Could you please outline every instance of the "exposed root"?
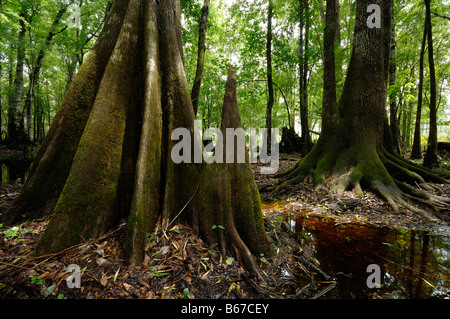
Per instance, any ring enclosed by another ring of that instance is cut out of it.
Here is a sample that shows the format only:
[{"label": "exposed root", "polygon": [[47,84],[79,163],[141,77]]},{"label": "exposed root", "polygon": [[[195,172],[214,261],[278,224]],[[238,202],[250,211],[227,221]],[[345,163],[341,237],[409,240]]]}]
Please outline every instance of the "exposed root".
[{"label": "exposed root", "polygon": [[401,207],[405,208],[417,214],[421,215],[434,222],[440,222],[440,220],[436,217],[425,210],[415,206],[408,201],[410,200],[421,204],[425,204],[423,200],[419,198],[405,193],[401,190],[394,184],[387,185],[378,180],[376,180],[371,183],[370,189],[382,198],[396,211]]},{"label": "exposed root", "polygon": [[355,160],[354,154],[346,150],[333,157],[335,152],[324,152],[320,157],[318,152],[310,154],[299,162],[287,172],[277,175],[281,177],[279,183],[271,188],[272,193],[276,193],[291,185],[296,184],[309,177],[313,177],[315,184],[319,187],[325,184],[334,192],[341,196],[344,191],[352,191],[358,196],[363,196],[362,185],[377,195],[388,203],[395,212],[402,207],[435,222],[441,222],[431,211],[438,214],[441,210],[448,210],[450,206],[450,198],[433,194],[432,192],[442,195],[442,191],[428,182],[446,183],[446,180],[434,172],[389,153],[384,148],[379,157],[361,156],[359,160]]},{"label": "exposed root", "polygon": [[363,193],[362,191],[361,182],[363,175],[359,167],[352,167],[347,169],[344,173],[338,176],[333,177],[329,183],[331,190],[336,192],[338,195],[342,195],[344,191],[348,190],[352,190],[357,196],[362,197]]},{"label": "exposed root", "polygon": [[232,245],[235,251],[236,257],[241,258],[246,269],[260,280],[264,281],[264,278],[260,269],[254,257],[247,246],[241,238],[236,229],[233,222],[229,219],[227,222],[227,228],[226,226],[228,238],[232,241]]},{"label": "exposed root", "polygon": [[449,183],[446,179],[450,178],[450,174],[442,172],[435,172],[430,169],[407,160],[403,158],[397,154],[393,154],[389,152],[383,148],[381,156],[381,160],[385,159],[397,164],[404,169],[408,170],[412,172],[416,173],[422,177],[425,181],[439,183],[443,184],[444,183]]}]

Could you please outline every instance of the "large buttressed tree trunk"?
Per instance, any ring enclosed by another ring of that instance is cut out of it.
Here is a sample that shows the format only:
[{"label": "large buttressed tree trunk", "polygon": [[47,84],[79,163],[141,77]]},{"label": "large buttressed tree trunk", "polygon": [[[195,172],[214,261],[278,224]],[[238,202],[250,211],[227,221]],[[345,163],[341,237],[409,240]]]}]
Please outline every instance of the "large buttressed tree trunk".
[{"label": "large buttressed tree trunk", "polygon": [[[75,78],[39,154],[30,177],[18,199],[7,213],[8,220],[15,220],[30,209],[41,211],[46,209],[54,199],[56,205],[46,229],[37,244],[35,253],[39,255],[60,251],[85,239],[99,236],[115,225],[123,218],[128,218],[128,234],[125,247],[131,263],[140,264],[143,260],[145,237],[153,228],[159,218],[166,228],[176,220],[189,223],[210,244],[218,243],[224,249],[229,250],[254,272],[259,273],[252,254],[271,254],[264,227],[259,196],[248,161],[242,164],[175,163],[171,157],[173,145],[172,132],[177,128],[186,128],[190,133],[191,155],[202,154],[202,145],[194,120],[194,112],[184,71],[179,2],[175,0],[116,0],[97,43]],[[223,125],[227,127],[240,127],[236,96],[236,79],[230,67],[228,88],[224,100]],[[30,203],[26,195],[35,196],[35,192],[42,196],[38,204]],[[225,230],[212,229],[212,225],[223,225]]]},{"label": "large buttressed tree trunk", "polygon": [[384,61],[387,55],[384,51],[386,37],[390,37],[389,19],[380,18],[381,28],[369,27],[373,12],[368,9],[370,5],[377,4],[381,13],[390,11],[385,7],[393,4],[389,1],[357,0],[356,20],[354,32],[353,49],[344,87],[339,104],[335,99],[335,90],[334,69],[327,70],[334,65],[333,37],[335,24],[333,20],[335,1],[327,1],[327,12],[324,42],[325,60],[323,114],[323,126],[320,138],[313,150],[292,169],[280,175],[282,184],[278,188],[288,184],[296,183],[305,178],[311,177],[317,185],[328,183],[331,188],[339,193],[350,188],[361,195],[363,186],[382,197],[395,209],[402,206],[433,219],[435,218],[425,210],[414,206],[413,202],[438,209],[442,205],[448,207],[449,199],[431,194],[413,187],[416,183],[427,189],[431,188],[425,181],[444,181],[443,179],[427,169],[406,161],[393,151],[388,151],[384,144],[384,123],[387,92],[385,84],[386,76]]},{"label": "large buttressed tree trunk", "polygon": [[14,223],[26,218],[33,217],[52,208],[61,193],[71,168],[71,164],[90,113],[107,64],[116,43],[118,35],[121,29],[128,2],[129,1],[118,1],[110,15],[97,42],[84,63],[66,94],[62,103],[37,154],[27,179],[17,199],[1,219],[8,223]]}]

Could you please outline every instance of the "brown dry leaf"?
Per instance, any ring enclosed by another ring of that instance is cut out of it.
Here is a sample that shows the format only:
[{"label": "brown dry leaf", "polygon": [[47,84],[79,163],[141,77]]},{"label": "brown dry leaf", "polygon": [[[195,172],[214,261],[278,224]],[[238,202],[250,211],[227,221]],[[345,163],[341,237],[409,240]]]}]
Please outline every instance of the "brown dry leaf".
[{"label": "brown dry leaf", "polygon": [[104,258],[97,258],[96,261],[97,265],[102,266],[104,266],[108,264],[108,261]]},{"label": "brown dry leaf", "polygon": [[107,282],[107,279],[103,277],[100,279],[100,282],[102,286],[106,286]]},{"label": "brown dry leaf", "polygon": [[39,275],[34,269],[30,269],[25,271],[25,275],[32,277],[33,276]]},{"label": "brown dry leaf", "polygon": [[99,244],[95,243],[95,246],[98,248],[96,249],[101,249],[105,247],[108,242],[108,241],[105,240],[104,242]]},{"label": "brown dry leaf", "polygon": [[162,255],[164,255],[168,253],[170,249],[170,246],[163,246],[161,250],[160,251]]},{"label": "brown dry leaf", "polygon": [[124,288],[128,291],[131,290],[129,289],[133,287],[131,285],[127,283],[123,283]]},{"label": "brown dry leaf", "polygon": [[144,268],[148,268],[151,261],[150,257],[146,254],[145,255],[143,265]]},{"label": "brown dry leaf", "polygon": [[60,263],[55,261],[56,262],[52,262],[47,264],[46,265],[47,270],[48,268],[52,268],[60,266]]},{"label": "brown dry leaf", "polygon": [[100,284],[101,282],[102,286],[106,286],[107,282],[108,282],[108,278],[111,278],[109,277],[104,273],[102,273],[102,278],[100,280]]}]

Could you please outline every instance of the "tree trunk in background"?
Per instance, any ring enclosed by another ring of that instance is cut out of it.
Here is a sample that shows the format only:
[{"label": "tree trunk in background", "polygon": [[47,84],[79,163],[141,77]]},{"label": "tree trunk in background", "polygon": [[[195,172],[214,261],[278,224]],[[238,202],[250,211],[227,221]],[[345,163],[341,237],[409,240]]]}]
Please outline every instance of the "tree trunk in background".
[{"label": "tree trunk in background", "polygon": [[427,34],[427,24],[425,20],[424,27],[423,38],[422,40],[419,65],[419,75],[418,96],[418,100],[417,105],[415,126],[414,133],[412,151],[411,155],[411,159],[418,159],[422,158],[421,143],[421,117],[423,97],[423,90],[424,68],[424,57],[426,44]]},{"label": "tree trunk in background", "polygon": [[19,22],[20,28],[18,38],[16,71],[14,83],[14,92],[11,103],[8,109],[8,124],[7,131],[8,135],[7,142],[10,146],[19,146],[27,143],[27,138],[25,132],[24,124],[22,114],[23,79],[25,52],[25,35],[26,31],[24,18],[24,14],[20,14]]},{"label": "tree trunk in background", "polygon": [[266,137],[264,141],[266,143],[263,147],[267,147],[267,154],[269,154],[271,145],[272,134],[272,111],[274,103],[274,95],[272,61],[272,25],[273,7],[272,0],[269,0],[268,11],[267,34],[266,49],[267,71],[268,98],[266,110]]},{"label": "tree trunk in background", "polygon": [[197,115],[199,101],[200,95],[203,72],[206,47],[206,38],[207,22],[209,11],[210,0],[204,0],[199,26],[198,52],[196,73],[191,93],[191,97],[193,105],[194,110],[194,114]]},{"label": "tree trunk in background", "polygon": [[335,70],[336,66],[335,61],[335,45],[337,22],[333,15],[336,13],[337,0],[328,0],[326,7],[326,26],[324,32],[324,74],[322,106],[322,134],[328,134],[330,129],[336,127],[339,121],[339,112],[337,100],[336,85],[336,74]]},{"label": "tree trunk in background", "polygon": [[45,56],[46,50],[49,46],[55,34],[55,29],[58,25],[63,15],[67,10],[67,5],[64,5],[59,11],[56,16],[53,22],[50,30],[46,38],[44,46],[39,52],[35,62],[33,64],[32,69],[30,75],[30,82],[28,91],[25,103],[24,109],[26,113],[25,120],[26,118],[26,132],[30,140],[31,138],[31,111],[33,103],[35,97],[36,87],[38,83],[40,75],[40,71],[42,66],[42,62]]},{"label": "tree trunk in background", "polygon": [[426,10],[427,37],[428,45],[428,58],[430,74],[430,98],[429,102],[430,118],[430,123],[428,141],[426,153],[424,157],[423,165],[430,168],[433,167],[438,166],[437,149],[437,107],[436,76],[434,61],[433,39],[432,34],[431,10],[430,5],[431,0],[425,0]]},{"label": "tree trunk in background", "polygon": [[[1,82],[3,67],[3,65],[0,61],[0,145],[2,142],[2,107],[3,109],[2,100],[2,87]],[[1,0],[0,3],[1,5]]]},{"label": "tree trunk in background", "polygon": [[309,47],[309,31],[310,23],[309,8],[309,4],[308,0],[305,0],[304,3],[305,6],[304,11],[306,19],[305,28],[305,48],[303,58],[303,107],[300,111],[301,115],[302,131],[302,137],[303,141],[302,154],[304,156],[313,148],[313,144],[311,139],[311,135],[309,132],[308,105],[308,71],[309,67],[308,63],[309,59],[309,55],[308,51]]},{"label": "tree trunk in background", "polygon": [[[126,255],[132,264],[138,265],[143,261],[146,235],[152,231],[158,218],[166,230],[173,222],[186,222],[199,232],[206,242],[232,254],[254,273],[260,276],[258,266],[252,254],[270,254],[269,243],[265,232],[259,196],[249,162],[237,164],[197,162],[176,162],[172,153],[176,153],[174,137],[180,128],[188,132],[189,150],[183,148],[183,155],[191,155],[191,161],[204,154],[197,129],[186,76],[184,72],[179,1],[173,0],[117,0],[96,46],[80,69],[66,95],[74,104],[91,103],[74,115],[71,122],[84,124],[81,136],[71,144],[75,151],[67,166],[62,166],[67,178],[49,194],[40,192],[47,200],[57,194],[57,202],[47,227],[36,245],[35,254],[40,255],[60,251],[83,240],[99,236],[118,224],[122,218],[128,218],[128,232],[126,242]],[[230,66],[222,116],[222,130],[241,127],[236,97],[236,78]],[[81,85],[96,77],[100,72],[97,57],[106,63],[92,90],[94,97],[87,93],[75,95],[73,90],[87,89]],[[27,192],[31,190],[36,176],[41,175],[40,164],[48,164],[47,155],[51,146],[47,143],[46,148],[29,180]],[[60,123],[74,108],[61,107],[56,123],[59,134],[71,128]],[[20,202],[14,203],[16,215],[30,210],[24,204],[22,190]],[[212,225],[223,225],[225,230],[213,230]],[[53,140],[58,133],[52,132]],[[39,182],[45,186],[46,179]]]},{"label": "tree trunk in background", "polygon": [[52,210],[66,182],[77,147],[89,116],[96,96],[99,85],[110,56],[116,44],[117,36],[121,29],[124,15],[129,1],[118,1],[111,13],[96,43],[85,62],[78,72],[65,96],[37,154],[27,178],[18,197],[2,218],[11,224],[27,218],[31,218]]},{"label": "tree trunk in background", "polygon": [[[399,145],[399,139],[400,135],[398,121],[398,107],[396,93],[394,93],[389,96],[389,121],[392,139],[393,144],[392,146],[394,151],[400,152]],[[396,86],[396,66],[395,45],[396,47],[395,38],[395,26],[392,22],[390,46],[389,73],[389,86]]]},{"label": "tree trunk in background", "polygon": [[[313,145],[309,131],[308,114],[308,94],[307,90],[308,82],[308,58],[309,36],[310,19],[309,16],[309,4],[307,0],[300,0],[300,65],[300,113],[301,127],[302,149],[300,150],[303,157],[312,149]],[[304,30],[304,42],[303,39],[303,28]]]},{"label": "tree trunk in background", "polygon": [[[390,37],[390,27],[389,20],[381,22],[381,28],[369,28],[367,24],[367,8],[374,0],[358,0],[356,6],[356,19],[352,52],[344,87],[339,104],[339,113],[324,111],[323,131],[313,150],[290,170],[279,175],[282,179],[280,185],[273,191],[277,191],[288,185],[295,184],[306,178],[312,178],[317,185],[327,184],[331,189],[339,194],[346,190],[352,190],[362,197],[362,187],[366,187],[389,203],[392,208],[405,207],[432,220],[436,220],[435,216],[411,203],[418,203],[429,208],[437,209],[437,202],[445,210],[450,202],[449,198],[437,196],[413,187],[418,184],[427,189],[432,189],[424,180],[443,182],[443,178],[420,166],[402,159],[396,152],[389,151],[384,145],[384,130],[386,115],[386,76],[385,59],[386,37]],[[332,81],[330,69],[324,80],[324,109],[333,109],[332,90],[329,86]],[[327,24],[324,43],[327,56],[330,56],[331,47],[330,43],[334,38],[334,30]],[[335,3],[331,0],[327,2],[327,12],[334,12],[328,7]],[[384,7],[390,5],[390,1],[377,1]],[[325,63],[332,63],[326,58]]]}]

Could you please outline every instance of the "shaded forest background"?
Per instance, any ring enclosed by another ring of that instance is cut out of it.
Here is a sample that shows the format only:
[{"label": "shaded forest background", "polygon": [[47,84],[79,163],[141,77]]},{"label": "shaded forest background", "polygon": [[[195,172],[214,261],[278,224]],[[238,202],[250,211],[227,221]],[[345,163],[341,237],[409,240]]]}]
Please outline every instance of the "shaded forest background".
[{"label": "shaded forest background", "polygon": [[[448,189],[429,186],[425,181],[443,181],[418,165],[413,165],[397,157],[396,152],[409,159],[413,142],[419,152],[413,158],[422,158],[434,127],[437,140],[444,142],[450,140],[448,103],[450,67],[448,30],[450,1],[435,3],[429,8],[430,0],[395,1],[392,28],[360,35],[353,29],[366,30],[365,9],[371,0],[349,1],[279,0],[229,1],[181,1],[184,60],[182,64],[179,47],[166,39],[162,41],[162,74],[181,74],[180,69],[185,68],[188,82],[182,80],[182,103],[165,114],[177,109],[181,123],[167,117],[163,130],[130,117],[131,127],[155,128],[163,143],[169,139],[160,132],[185,125],[194,118],[187,92],[192,89],[191,98],[196,116],[203,121],[203,128],[224,126],[225,105],[234,105],[236,115],[238,100],[243,128],[271,127],[295,129],[303,143],[293,150],[305,157],[286,173],[287,178],[281,186],[293,184],[309,173],[319,185],[328,170],[339,171],[350,166],[350,171],[335,178],[332,190],[352,189],[360,194],[362,182],[387,201],[395,210],[409,198],[436,210],[449,199],[413,189],[410,185],[424,186],[445,195]],[[125,0],[121,1],[76,1],[30,0],[17,2],[0,0],[1,141],[5,148],[39,147],[51,123],[62,123],[64,117],[55,117],[58,107],[78,113],[71,103],[88,101],[89,77],[83,75],[97,51],[94,45],[102,29],[107,36],[113,32],[102,26],[110,11],[124,13],[123,7],[129,3],[124,30],[120,32],[121,39],[131,40],[130,30],[139,30],[138,13],[144,7],[147,13],[162,11],[159,33],[178,43],[179,37],[167,32],[175,24],[164,13],[178,5],[177,0],[158,2],[159,10],[149,7],[158,1]],[[124,72],[108,72],[102,91],[85,127],[82,141],[75,143],[80,152],[64,169],[70,172],[62,192],[42,191],[51,179],[48,171],[61,177],[53,162],[46,161],[34,178],[28,179],[18,199],[8,212],[14,217],[25,218],[26,214],[16,214],[13,209],[33,211],[20,203],[25,197],[30,202],[58,195],[58,209],[34,251],[43,253],[47,244],[53,249],[67,239],[96,237],[87,225],[100,224],[101,218],[84,219],[73,213],[88,211],[119,219],[119,208],[114,207],[117,195],[125,188],[132,194],[132,180],[121,180],[119,173],[131,173],[121,169],[129,165],[118,156],[124,140],[129,146],[136,142],[123,124],[108,148],[114,155],[112,174],[105,171],[112,159],[96,157],[89,169],[83,164],[95,154],[102,140],[87,147],[83,142],[95,140],[109,129],[99,130],[97,118],[110,125],[111,118],[124,111],[125,99],[103,98],[114,87],[109,80],[113,78],[131,97],[132,87],[141,94],[152,86],[142,81],[134,87],[130,78],[142,71],[137,52],[125,40],[116,51],[127,57],[117,69]],[[202,167],[202,175],[184,168],[176,170],[170,167],[161,174],[165,179],[162,217],[173,221],[195,197],[185,190],[192,187],[190,181],[200,176],[198,203],[195,198],[191,206],[202,209],[198,219],[196,214],[189,215],[194,227],[203,229],[207,241],[220,243],[225,256],[225,237],[212,231],[217,228],[227,231],[226,235],[247,260],[247,267],[258,273],[257,261],[266,262],[266,250],[257,250],[253,257],[238,237],[245,233],[256,244],[265,243],[254,235],[265,235],[263,231],[251,232],[243,222],[221,218],[235,215],[216,209],[224,203],[240,202],[229,194],[238,195],[242,202],[257,203],[243,212],[260,212],[256,189],[248,197],[238,181],[214,166]],[[129,226],[139,239],[134,250],[141,253],[152,226],[138,222],[131,211]],[[331,115],[338,120],[329,125],[330,106],[327,102],[330,78],[336,72],[337,98],[340,109]],[[330,206],[334,212],[356,206],[365,210],[362,199],[353,199]],[[384,114],[387,120],[392,145],[380,145]],[[67,231],[64,220],[83,220],[82,227],[89,230],[81,235],[75,227]],[[150,151],[142,153],[143,163],[155,162],[147,159],[159,159],[154,150],[165,150],[157,145]],[[234,72],[226,89],[228,63],[235,65],[238,86],[236,97]],[[298,187],[299,199],[306,193],[327,199],[311,189]],[[74,8],[79,8],[80,27],[72,27]],[[156,170],[146,166],[137,168],[137,177]],[[69,94],[77,82],[83,88],[75,99]],[[389,78],[388,91],[372,95]],[[69,154],[71,149],[60,147],[53,154]],[[78,124],[81,116],[73,116],[64,122]],[[145,48],[138,35],[134,41],[135,48]],[[165,85],[161,91],[170,96],[173,86]],[[345,121],[360,119],[355,127],[348,127]],[[109,54],[99,54],[99,58],[106,66]],[[228,185],[239,185],[240,192],[229,191]],[[109,19],[105,26],[115,26],[117,32],[119,24]],[[366,197],[365,201],[375,212],[376,204]],[[378,1],[386,8],[391,8],[392,1]],[[219,200],[209,201],[210,196],[223,193]],[[144,254],[135,263],[149,263]],[[124,158],[138,156],[123,150]],[[53,152],[51,147],[45,147],[47,137],[41,150]],[[105,200],[103,205],[97,205],[96,196]],[[110,109],[104,107],[103,101],[112,101]],[[100,285],[105,286],[108,280],[101,276]],[[71,137],[72,131],[57,127]],[[254,229],[262,230],[260,218]],[[365,114],[355,118],[355,110]],[[362,103],[353,103],[356,95]],[[235,231],[235,224],[245,231]],[[223,90],[229,98],[225,104]],[[324,68],[331,60],[333,67]],[[439,165],[449,168],[444,160]],[[197,60],[204,54],[204,63]],[[171,57],[170,50],[179,52]],[[197,76],[203,71],[202,82]],[[334,51],[336,60],[329,58]],[[109,183],[95,183],[96,179]],[[435,107],[438,115],[430,111]]]},{"label": "shaded forest background", "polygon": [[[267,44],[270,29],[271,44],[273,108],[271,114],[272,127],[293,127],[301,137],[309,132],[307,139],[317,140],[321,129],[321,118],[323,79],[323,31],[325,23],[325,1],[271,0],[271,28],[268,27],[269,0],[244,1],[219,0],[209,2],[204,69],[198,104],[197,118],[203,119],[203,128],[219,127],[228,62],[233,62],[238,77],[238,96],[243,127],[266,127],[267,107],[272,94],[268,85]],[[10,123],[15,123],[38,148],[74,76],[95,42],[111,4],[110,0],[78,0],[74,1],[38,0],[12,1],[0,0],[0,75],[1,135],[3,144],[11,144],[14,129]],[[399,132],[394,138],[402,154],[408,158],[412,146],[418,106],[420,57],[425,18],[425,6],[423,1],[401,1],[394,1],[395,52],[391,62],[395,73],[388,89],[388,112],[391,124],[395,121]],[[450,141],[450,112],[447,106],[450,95],[450,42],[448,32],[450,1],[432,2],[431,7],[437,90],[437,121],[439,141]],[[336,36],[336,75],[338,100],[342,90],[350,57],[355,15],[355,1],[339,0],[338,29]],[[194,85],[197,63],[199,24],[204,2],[200,0],[182,0],[181,4],[185,62],[185,68],[190,87]],[[429,120],[430,80],[427,55],[428,51],[425,45],[422,105],[420,114],[421,151],[427,146]],[[67,10],[72,3],[80,7],[81,28],[68,27],[69,17],[74,13]]]}]

